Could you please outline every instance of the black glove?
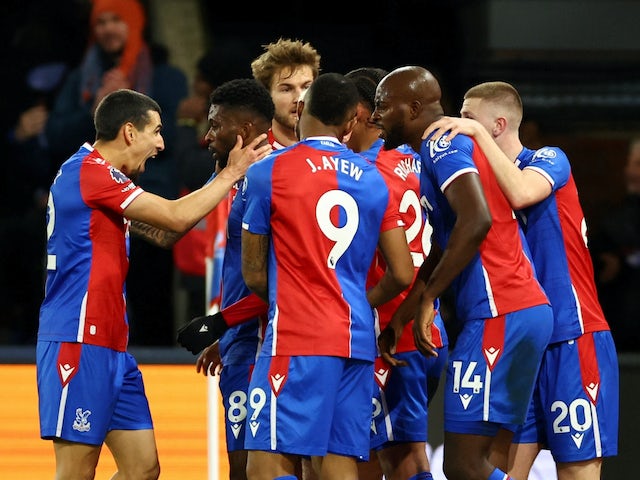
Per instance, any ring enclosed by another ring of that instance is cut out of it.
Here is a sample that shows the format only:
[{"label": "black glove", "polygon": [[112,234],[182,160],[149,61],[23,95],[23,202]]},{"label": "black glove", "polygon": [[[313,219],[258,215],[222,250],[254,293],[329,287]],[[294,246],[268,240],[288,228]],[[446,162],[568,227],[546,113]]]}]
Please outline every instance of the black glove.
[{"label": "black glove", "polygon": [[178,330],[177,340],[179,344],[195,355],[196,355],[205,348],[217,341],[229,328],[225,321],[220,311],[213,315],[197,317],[192,320]]}]

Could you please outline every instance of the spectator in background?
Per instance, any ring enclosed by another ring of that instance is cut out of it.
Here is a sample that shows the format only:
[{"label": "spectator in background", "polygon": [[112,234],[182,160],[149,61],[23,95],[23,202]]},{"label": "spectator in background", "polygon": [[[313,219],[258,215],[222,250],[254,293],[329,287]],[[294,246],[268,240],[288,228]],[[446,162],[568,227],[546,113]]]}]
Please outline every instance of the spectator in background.
[{"label": "spectator in background", "polygon": [[[92,115],[98,103],[109,93],[121,88],[129,88],[148,95],[159,103],[165,120],[162,132],[168,147],[150,164],[139,184],[147,191],[172,199],[178,198],[177,164],[172,146],[175,138],[175,121],[178,104],[187,94],[187,79],[184,73],[167,63],[166,50],[162,47],[150,48],[144,37],[146,17],[143,7],[137,0],[94,0],[89,17],[90,27],[90,38],[88,47],[80,65],[70,73],[55,102],[46,126],[46,136],[53,154],[64,159],[73,153],[79,144],[95,136],[92,120]],[[128,300],[132,344],[158,345],[173,345],[173,259],[171,250],[159,248],[133,236],[130,243],[130,266],[127,280]]]},{"label": "spectator in background", "polygon": [[0,343],[18,344],[35,343],[39,305],[42,301],[44,280],[45,216],[48,188],[59,165],[51,158],[44,130],[52,103],[71,65],[81,57],[86,35],[76,24],[85,22],[89,10],[81,8],[80,2],[65,0],[55,4],[38,0],[15,8],[3,20],[3,32],[6,36],[7,54],[3,69],[4,77],[12,81],[11,94],[3,97],[0,150],[5,164],[20,172],[20,178],[6,173],[0,181],[0,250],[3,254],[3,264],[0,270]]},{"label": "spectator in background", "polygon": [[619,351],[640,350],[640,136],[630,141],[627,161],[624,171],[626,187],[626,196],[619,207],[610,211],[602,222],[599,231],[591,240],[591,246],[597,270],[596,274],[602,306],[611,325],[612,333]]},{"label": "spectator in background", "polygon": [[[205,137],[208,127],[207,119],[210,95],[215,89],[226,81],[238,78],[249,78],[251,74],[249,67],[251,56],[240,43],[226,43],[221,46],[216,45],[199,58],[192,87],[192,94],[180,102],[177,113],[177,126],[175,148],[179,171],[179,195],[182,196],[201,187],[212,175],[216,167],[215,155],[209,149],[208,141]],[[207,314],[212,307],[219,308],[219,281],[222,263],[213,261],[214,256],[221,259],[224,254],[226,218],[227,218],[228,202],[221,202],[217,207],[174,245],[173,254],[179,287],[186,293],[186,308],[179,311],[177,321],[181,323],[188,319]],[[206,268],[218,268],[217,275],[212,275],[215,279],[208,295],[206,288]]]}]

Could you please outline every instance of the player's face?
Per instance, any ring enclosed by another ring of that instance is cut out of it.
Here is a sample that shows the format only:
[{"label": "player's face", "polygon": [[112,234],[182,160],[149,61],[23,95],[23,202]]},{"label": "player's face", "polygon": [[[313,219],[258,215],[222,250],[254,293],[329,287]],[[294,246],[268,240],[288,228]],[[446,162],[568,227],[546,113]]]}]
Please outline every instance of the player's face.
[{"label": "player's face", "polygon": [[149,158],[155,158],[160,151],[164,150],[164,140],[161,134],[162,125],[159,113],[154,111],[149,111],[148,113],[150,120],[142,130],[134,130],[132,133],[134,142],[131,143],[133,161],[129,163],[123,172],[132,180],[136,181],[140,174],[144,172],[146,163]]},{"label": "player's face", "polygon": [[204,139],[208,142],[208,149],[214,154],[220,168],[224,168],[227,163],[229,153],[235,145],[237,140],[237,136],[242,125],[231,113],[222,106],[216,105],[211,105],[208,116],[209,128]]},{"label": "player's face", "polygon": [[288,66],[275,73],[270,92],[275,108],[274,121],[280,124],[287,129],[294,130],[298,120],[297,106],[299,98],[303,97],[313,81],[313,71],[311,67],[307,65],[302,65],[292,71]]},{"label": "player's face", "polygon": [[497,116],[489,103],[479,98],[469,98],[464,100],[460,112],[462,118],[466,118],[473,119],[479,122],[489,133],[493,132],[496,125]]},{"label": "player's face", "polygon": [[129,31],[128,25],[119,17],[114,13],[106,12],[98,16],[94,29],[96,41],[101,48],[108,53],[112,54],[121,52],[127,42]]},{"label": "player's face", "polygon": [[391,90],[385,87],[384,82],[378,86],[375,98],[375,109],[372,114],[371,119],[376,126],[381,129],[381,137],[385,140],[384,145],[384,150],[389,150],[406,143],[403,133],[405,124],[404,117],[404,113],[406,105],[401,102],[398,97],[394,97]]}]

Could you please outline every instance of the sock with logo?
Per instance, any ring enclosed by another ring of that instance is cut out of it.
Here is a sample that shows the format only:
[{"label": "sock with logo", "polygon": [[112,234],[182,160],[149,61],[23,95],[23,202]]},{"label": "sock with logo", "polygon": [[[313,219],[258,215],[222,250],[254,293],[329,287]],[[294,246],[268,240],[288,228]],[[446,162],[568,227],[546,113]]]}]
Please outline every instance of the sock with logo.
[{"label": "sock with logo", "polygon": [[488,478],[487,480],[513,480],[512,478],[498,468],[495,468],[495,469]]}]

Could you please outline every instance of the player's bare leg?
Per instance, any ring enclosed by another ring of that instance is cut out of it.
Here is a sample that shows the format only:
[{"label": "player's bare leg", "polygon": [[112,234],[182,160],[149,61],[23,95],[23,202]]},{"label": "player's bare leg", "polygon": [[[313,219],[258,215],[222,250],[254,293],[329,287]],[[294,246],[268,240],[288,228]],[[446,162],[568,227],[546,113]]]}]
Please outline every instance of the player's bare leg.
[{"label": "player's bare leg", "polygon": [[111,452],[117,465],[118,471],[112,478],[112,480],[156,480],[160,474],[160,469],[154,432],[151,428],[146,430],[112,430],[106,435],[105,443]]},{"label": "player's bare leg", "polygon": [[408,442],[391,446],[378,451],[378,455],[386,480],[403,480],[424,472],[429,472],[430,468],[426,453],[426,442]]},{"label": "player's bare leg", "polygon": [[229,480],[246,480],[247,478],[246,468],[247,464],[247,450],[238,450],[234,451],[228,452],[228,457],[230,469],[229,470]]},{"label": "player's bare leg", "polygon": [[369,459],[367,462],[357,462],[358,478],[361,480],[381,480],[383,476],[382,468],[381,467],[377,455],[375,451],[371,451]]},{"label": "player's bare leg", "polygon": [[296,470],[296,466],[299,462],[299,456],[273,453],[264,451],[254,450],[249,450],[247,457],[247,478],[250,480],[272,480],[278,477],[290,475],[295,475]]},{"label": "player's bare leg", "polygon": [[56,471],[55,478],[74,478],[93,479],[95,476],[95,471],[101,451],[101,446],[94,446],[65,441],[58,439],[54,439],[53,443],[56,462]]},{"label": "player's bare leg", "polygon": [[512,446],[513,432],[501,428],[493,439],[491,447],[491,453],[489,459],[490,463],[506,473],[511,468],[513,463],[509,463],[510,459],[510,451],[513,455]]},{"label": "player's bare leg", "polygon": [[586,461],[563,463],[558,463],[557,468],[558,480],[599,480],[601,477],[602,458],[597,458]]},{"label": "player's bare leg", "polygon": [[496,467],[489,462],[490,449],[493,437],[481,435],[467,434],[461,434],[445,432],[444,445],[444,473],[449,480],[487,480]]},{"label": "player's bare leg", "polygon": [[325,480],[358,480],[358,473],[357,462],[353,457],[331,454],[330,453],[323,457],[312,457],[313,466],[320,479]]}]

